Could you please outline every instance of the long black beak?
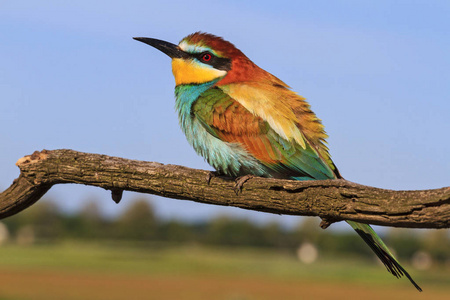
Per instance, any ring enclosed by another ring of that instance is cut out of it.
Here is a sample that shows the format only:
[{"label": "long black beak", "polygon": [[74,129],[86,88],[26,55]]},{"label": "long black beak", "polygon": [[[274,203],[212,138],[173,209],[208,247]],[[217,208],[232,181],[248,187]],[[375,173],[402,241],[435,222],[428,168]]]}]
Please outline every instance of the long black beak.
[{"label": "long black beak", "polygon": [[135,40],[142,42],[151,46],[161,51],[167,55],[172,58],[182,58],[187,56],[188,54],[180,49],[177,45],[161,40],[151,38],[141,37],[134,37]]}]

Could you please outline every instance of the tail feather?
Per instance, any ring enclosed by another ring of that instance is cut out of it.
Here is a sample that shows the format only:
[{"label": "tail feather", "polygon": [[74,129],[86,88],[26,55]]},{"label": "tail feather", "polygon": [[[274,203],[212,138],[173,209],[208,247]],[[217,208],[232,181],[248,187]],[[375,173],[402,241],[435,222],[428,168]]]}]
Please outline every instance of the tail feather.
[{"label": "tail feather", "polygon": [[393,255],[381,239],[375,232],[368,224],[359,223],[351,221],[346,221],[362,238],[370,247],[378,257],[385,266],[389,272],[398,278],[402,277],[403,275],[407,277],[417,290],[422,291],[422,290],[406,271],[400,264]]}]

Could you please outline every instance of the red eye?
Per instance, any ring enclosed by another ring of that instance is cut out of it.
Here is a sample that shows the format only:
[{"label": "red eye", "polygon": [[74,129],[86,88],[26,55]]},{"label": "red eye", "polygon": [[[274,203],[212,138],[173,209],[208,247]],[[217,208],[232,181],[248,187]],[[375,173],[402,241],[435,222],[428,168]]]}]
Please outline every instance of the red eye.
[{"label": "red eye", "polygon": [[208,53],[206,53],[202,55],[202,60],[206,62],[210,61],[212,57],[212,55]]}]

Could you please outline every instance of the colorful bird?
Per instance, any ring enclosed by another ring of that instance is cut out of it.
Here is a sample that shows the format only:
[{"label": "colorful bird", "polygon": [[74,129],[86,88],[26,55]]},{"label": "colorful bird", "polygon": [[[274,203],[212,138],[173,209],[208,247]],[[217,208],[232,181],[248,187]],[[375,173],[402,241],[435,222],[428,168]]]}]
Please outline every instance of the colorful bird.
[{"label": "colorful bird", "polygon": [[[198,154],[204,157],[208,163],[220,173],[235,177],[250,175],[283,179],[312,180],[338,179],[342,177],[331,159],[325,140],[327,135],[321,122],[311,110],[305,99],[294,92],[284,82],[255,64],[231,43],[211,34],[197,32],[186,37],[177,45],[157,39],[140,37],[133,38],[156,48],[172,58],[172,69],[175,79],[176,109],[178,113],[180,125],[188,140]],[[350,221],[346,221],[371,248],[384,264],[389,272],[398,278],[405,275],[417,289],[421,289],[394,257],[388,248],[369,225]]]}]

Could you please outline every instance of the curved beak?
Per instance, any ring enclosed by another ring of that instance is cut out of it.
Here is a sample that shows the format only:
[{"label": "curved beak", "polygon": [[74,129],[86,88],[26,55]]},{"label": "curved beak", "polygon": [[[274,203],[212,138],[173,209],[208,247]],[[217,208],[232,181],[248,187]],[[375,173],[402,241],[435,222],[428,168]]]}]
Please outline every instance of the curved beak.
[{"label": "curved beak", "polygon": [[177,45],[161,40],[151,38],[141,37],[134,37],[132,38],[136,40],[142,42],[151,46],[161,51],[167,55],[172,58],[182,58],[187,56],[188,54],[180,49]]}]

